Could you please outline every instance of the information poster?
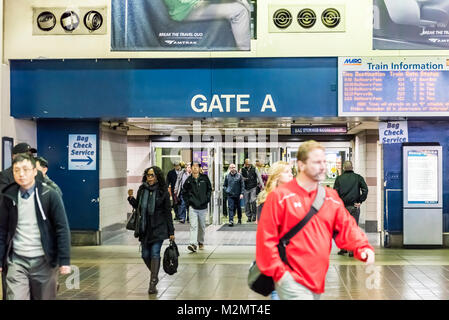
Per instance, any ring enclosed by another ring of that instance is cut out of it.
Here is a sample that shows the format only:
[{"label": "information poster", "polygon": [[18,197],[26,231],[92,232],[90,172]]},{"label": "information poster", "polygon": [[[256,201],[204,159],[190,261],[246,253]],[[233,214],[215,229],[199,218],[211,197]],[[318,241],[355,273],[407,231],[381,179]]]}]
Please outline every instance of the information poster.
[{"label": "information poster", "polygon": [[96,155],[97,151],[96,144],[96,134],[70,134],[69,139],[68,158],[69,170],[96,170]]},{"label": "information poster", "polygon": [[407,202],[410,204],[436,204],[438,201],[438,150],[421,150],[419,151],[407,151],[408,173],[408,185]]},{"label": "information poster", "polygon": [[213,0],[209,1],[195,0],[134,0],[130,1],[112,0],[112,29],[111,50],[116,51],[221,51],[250,51],[251,35],[255,32],[256,0],[231,0],[223,1]]},{"label": "information poster", "polygon": [[339,90],[339,116],[405,116],[409,117],[418,116],[449,116],[449,61],[449,57],[340,57],[338,74],[339,78],[338,86]]},{"label": "information poster", "polygon": [[208,173],[208,152],[206,151],[193,151],[193,161],[201,163],[202,173],[207,175]]}]

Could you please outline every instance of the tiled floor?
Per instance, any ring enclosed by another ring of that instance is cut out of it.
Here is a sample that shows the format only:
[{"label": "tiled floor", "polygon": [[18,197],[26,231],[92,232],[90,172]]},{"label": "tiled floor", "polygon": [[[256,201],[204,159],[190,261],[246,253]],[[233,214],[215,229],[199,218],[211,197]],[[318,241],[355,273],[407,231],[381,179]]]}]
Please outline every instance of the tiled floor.
[{"label": "tiled floor", "polygon": [[[221,300],[236,299],[241,300],[268,299],[249,290],[246,283],[247,272],[249,265],[254,259],[255,247],[255,231],[216,231],[219,227],[210,225],[207,229],[205,249],[193,254],[187,251],[189,232],[184,228],[178,228],[176,239],[181,253],[178,271],[175,275],[169,276],[161,269],[157,295],[147,295],[149,272],[140,257],[138,243],[132,236],[132,232],[124,232],[111,239],[100,247],[72,247],[72,264],[79,268],[79,287],[76,286],[74,274],[60,278],[59,299],[172,299],[203,300],[216,299]],[[379,234],[369,234],[370,242],[376,247],[376,265],[369,267],[352,258],[337,255],[338,248],[334,247],[331,252],[330,265],[326,281],[326,292],[322,295],[323,299],[449,299],[449,249],[393,249],[379,248]]]}]

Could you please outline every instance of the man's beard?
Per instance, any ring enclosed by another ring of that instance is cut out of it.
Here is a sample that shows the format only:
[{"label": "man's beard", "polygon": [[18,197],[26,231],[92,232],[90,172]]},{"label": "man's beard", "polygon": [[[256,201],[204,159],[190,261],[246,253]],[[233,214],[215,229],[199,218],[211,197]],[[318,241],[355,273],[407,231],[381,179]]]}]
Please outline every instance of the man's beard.
[{"label": "man's beard", "polygon": [[305,171],[304,169],[304,174],[312,180],[318,182],[323,181],[325,178],[325,172],[321,173],[314,174],[314,175],[309,172],[310,171],[306,169]]}]

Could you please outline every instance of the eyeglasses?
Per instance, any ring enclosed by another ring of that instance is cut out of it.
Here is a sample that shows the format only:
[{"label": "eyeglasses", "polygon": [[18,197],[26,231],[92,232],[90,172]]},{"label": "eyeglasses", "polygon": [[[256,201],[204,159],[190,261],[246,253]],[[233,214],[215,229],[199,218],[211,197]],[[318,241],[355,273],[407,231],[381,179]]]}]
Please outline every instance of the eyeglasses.
[{"label": "eyeglasses", "polygon": [[20,174],[21,172],[25,172],[23,173],[27,174],[33,170],[35,168],[15,168],[14,170],[13,168],[13,173],[16,174]]},{"label": "eyeglasses", "polygon": [[146,177],[154,177],[155,175],[150,173],[146,175],[148,176]]}]

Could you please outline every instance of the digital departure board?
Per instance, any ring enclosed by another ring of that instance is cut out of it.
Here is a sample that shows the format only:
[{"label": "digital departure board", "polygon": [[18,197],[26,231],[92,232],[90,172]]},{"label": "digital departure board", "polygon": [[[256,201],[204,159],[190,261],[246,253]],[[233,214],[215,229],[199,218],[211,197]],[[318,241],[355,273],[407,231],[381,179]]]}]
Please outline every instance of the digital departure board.
[{"label": "digital departure board", "polygon": [[444,57],[428,58],[419,57],[405,58],[345,57],[339,59],[339,116],[449,116],[449,58]]}]

